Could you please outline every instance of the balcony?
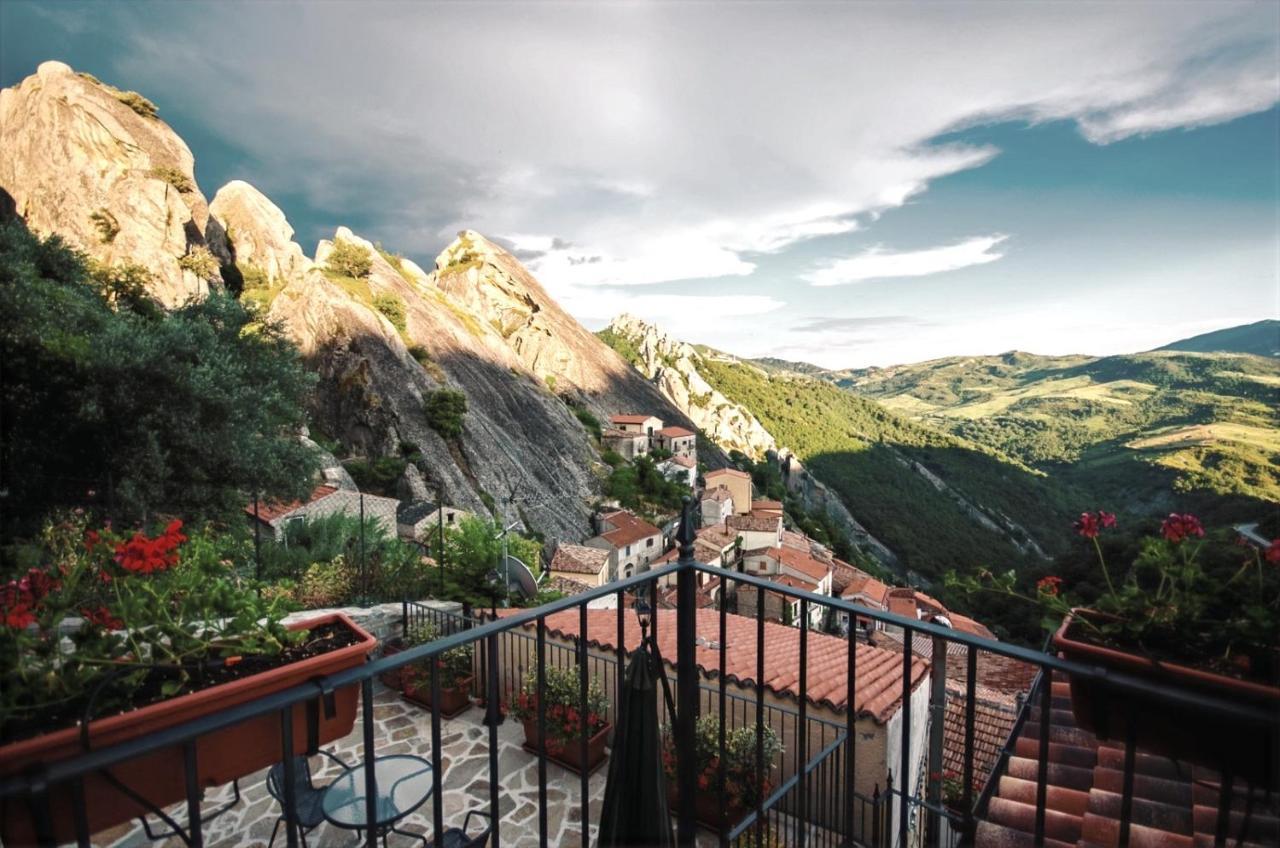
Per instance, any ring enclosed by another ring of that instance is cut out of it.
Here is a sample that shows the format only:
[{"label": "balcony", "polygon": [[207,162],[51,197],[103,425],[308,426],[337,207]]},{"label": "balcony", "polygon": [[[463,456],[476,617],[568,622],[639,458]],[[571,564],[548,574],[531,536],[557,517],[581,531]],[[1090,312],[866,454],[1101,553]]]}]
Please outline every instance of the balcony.
[{"label": "balcony", "polygon": [[[1101,743],[1071,722],[1062,685],[1071,677],[1097,679],[1147,702],[1193,705],[1208,722],[1230,724],[1273,741],[1280,718],[1003,643],[780,586],[755,576],[694,563],[686,556],[676,563],[541,607],[467,619],[405,602],[402,623],[411,629],[429,618],[445,636],[319,681],[322,690],[356,687],[360,706],[352,733],[325,748],[351,765],[402,753],[422,758],[436,777],[421,803],[397,822],[387,844],[422,844],[478,811],[493,817],[488,845],[594,845],[608,768],[578,774],[525,747],[524,727],[511,716],[495,723],[496,705],[513,703],[525,674],[540,680],[557,668],[599,684],[610,700],[605,717],[614,722],[622,668],[641,642],[634,593],[657,597],[660,583],[676,583],[676,608],[653,611],[651,626],[671,684],[672,705],[658,695],[660,721],[672,728],[676,751],[692,751],[698,737],[697,716],[723,716],[710,734],[718,765],[705,773],[677,761],[672,816],[678,844],[852,846],[1142,844],[1275,844],[1275,795],[1204,769],[1185,771],[1126,742]],[[5,778],[0,785],[7,815],[29,817],[35,843],[133,846],[177,825],[183,832],[156,840],[175,846],[266,844],[283,807],[296,811],[299,800],[288,782],[281,802],[268,795],[264,771],[212,789],[188,779],[185,801],[165,809],[170,825],[157,818],[90,834],[78,788],[98,772],[163,749],[185,759],[194,776],[194,740],[255,716],[276,715],[287,728],[295,706],[318,703],[316,684],[295,687],[167,730]],[[700,575],[719,585],[719,598],[735,596],[734,587],[793,596],[805,620],[815,604],[901,628],[906,646],[927,639],[930,659],[696,605]],[[407,703],[377,680],[379,676],[465,645],[474,646],[472,698],[487,700],[453,718]],[[989,719],[978,684],[979,662],[1023,663],[1037,673],[1029,696],[1019,709],[1008,711],[1008,733],[996,748],[982,743]],[[731,809],[724,764],[735,731],[748,734],[746,759],[762,790],[742,809]],[[310,845],[350,844],[353,832],[324,823],[307,836]],[[361,838],[372,846],[379,841],[375,805],[368,803]],[[294,733],[281,733],[280,762],[291,761]],[[282,826],[276,843],[301,844],[302,833]],[[314,777],[321,786],[340,771],[330,763]],[[765,728],[782,746],[766,759]],[[959,772],[947,792],[943,763]]]}]

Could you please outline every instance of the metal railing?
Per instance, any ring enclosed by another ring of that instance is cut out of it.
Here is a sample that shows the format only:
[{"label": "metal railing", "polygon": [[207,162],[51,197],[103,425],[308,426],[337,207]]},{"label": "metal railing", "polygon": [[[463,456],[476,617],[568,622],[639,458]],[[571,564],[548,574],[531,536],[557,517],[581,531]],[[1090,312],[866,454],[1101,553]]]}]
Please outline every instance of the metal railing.
[{"label": "metal railing", "polygon": [[[196,779],[196,739],[262,716],[276,716],[281,729],[279,759],[286,769],[283,805],[286,821],[294,821],[298,802],[292,773],[295,711],[316,703],[321,693],[355,686],[360,694],[361,763],[371,764],[380,749],[375,724],[375,680],[381,675],[470,644],[485,668],[472,687],[495,713],[519,684],[519,673],[531,673],[541,688],[551,665],[578,668],[585,715],[588,679],[597,676],[615,696],[626,664],[625,616],[634,615],[626,597],[645,586],[652,598],[660,581],[676,580],[676,657],[663,657],[675,674],[675,716],[669,716],[677,751],[693,751],[698,714],[716,712],[729,720],[720,722],[715,790],[724,798],[727,735],[733,728],[755,727],[755,776],[778,770],[779,782],[736,822],[718,821],[720,845],[906,846],[919,840],[936,844],[939,827],[912,826],[913,819],[940,815],[936,779],[920,781],[927,757],[916,708],[932,697],[913,665],[921,661],[909,650],[916,635],[963,647],[966,689],[962,813],[952,821],[954,831],[970,839],[995,780],[975,799],[974,748],[977,659],[984,652],[1025,662],[1040,669],[1039,697],[1029,698],[1014,737],[1032,710],[1039,710],[1037,797],[1033,839],[1044,844],[1051,720],[1048,680],[1056,673],[1104,682],[1115,691],[1177,704],[1273,735],[1279,719],[1264,710],[1069,661],[1044,653],[794,589],[762,577],[694,563],[688,534],[682,533],[681,559],[675,563],[535,608],[513,611],[496,620],[465,621],[436,640],[135,739],[63,759],[0,779],[0,800],[8,814],[29,816],[38,845],[54,844],[53,800],[71,805],[75,843],[90,845],[82,786],[87,778],[133,759],[171,749],[185,764],[185,823],[179,836],[190,846],[203,846],[203,792]],[[798,600],[804,622],[812,605],[902,628],[904,644],[894,719],[877,725],[872,739],[857,712],[859,669],[855,641],[845,641],[845,691],[819,704],[810,698],[809,653],[815,633],[799,627],[796,677],[787,694],[775,690],[768,679],[766,621],[755,618],[755,673],[730,679],[726,666],[728,610],[719,604],[716,667],[698,663],[698,622],[697,595],[699,574],[717,581],[721,600],[735,587],[754,587],[760,611],[766,591]],[[691,845],[698,828],[698,775],[692,763],[678,757],[673,815],[679,845]],[[488,721],[488,809],[493,825],[490,846],[501,846],[507,824],[502,817],[498,724]],[[443,717],[431,711],[430,756],[436,777],[431,793],[430,832],[439,836],[445,829],[443,792],[450,775],[442,771]],[[614,651],[591,649],[589,603],[612,596],[617,604],[608,631]],[[548,754],[538,751],[538,844],[549,845]],[[583,847],[591,842],[589,776],[584,768],[576,791],[558,803],[576,805]],[[366,842],[372,848],[379,838],[376,770],[365,767]],[[577,647],[558,645],[546,626],[549,616],[577,611]],[[787,752],[775,763],[765,763],[764,727],[792,723]],[[1126,745],[1121,842],[1127,840],[1133,802],[1134,742]],[[440,703],[440,677],[436,662],[428,662],[432,703]],[[930,674],[944,674],[949,651],[934,650]],[[536,722],[545,739],[546,701],[539,699]],[[512,678],[509,660],[518,653],[528,661]],[[898,764],[890,785],[880,786],[890,760]],[[1219,833],[1225,833],[1230,803],[1219,809]],[[583,721],[579,754],[587,758],[587,727]],[[299,845],[299,832],[286,825],[288,846]],[[1009,759],[1006,749],[995,772]]]}]

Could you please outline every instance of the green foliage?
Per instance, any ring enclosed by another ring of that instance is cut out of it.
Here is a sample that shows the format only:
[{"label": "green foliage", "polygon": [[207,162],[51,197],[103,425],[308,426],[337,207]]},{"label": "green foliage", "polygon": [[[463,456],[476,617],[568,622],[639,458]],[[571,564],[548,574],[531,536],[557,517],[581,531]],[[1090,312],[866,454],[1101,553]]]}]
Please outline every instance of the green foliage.
[{"label": "green foliage", "polygon": [[437,382],[443,382],[446,378],[445,373],[438,363],[432,358],[428,349],[420,344],[413,344],[408,347],[408,351],[412,358]]},{"label": "green foliage", "polygon": [[237,264],[243,281],[243,291],[269,288],[271,281],[266,271],[259,266],[249,263]]},{"label": "green foliage", "polygon": [[[740,808],[749,808],[773,789],[771,773],[784,749],[777,731],[767,723],[759,728],[754,724],[725,728],[725,752],[724,763],[726,796],[725,801]],[[722,720],[719,715],[709,713],[699,717],[695,726],[695,744],[693,755],[700,785],[705,780],[708,786],[719,785],[719,740]],[[662,764],[668,781],[675,782],[681,753],[676,746],[672,728],[664,726],[662,736]],[[762,774],[757,767],[757,734],[763,742],[763,762],[768,764]]]},{"label": "green foliage", "polygon": [[479,498],[492,516],[497,514],[496,502],[492,495],[486,491],[480,489]]},{"label": "green foliage", "polygon": [[[442,690],[461,688],[474,674],[474,645],[467,644],[444,652],[431,659],[418,661],[405,667],[403,673],[406,686],[425,688],[428,693],[431,685],[431,666],[434,661],[439,670],[437,683]],[[429,621],[410,629],[405,638],[406,647],[414,647],[434,641],[442,636],[438,627]]]},{"label": "green foliage", "polygon": [[327,267],[334,272],[348,277],[357,278],[367,277],[372,269],[372,259],[368,249],[360,245],[341,239],[336,239],[326,260]]},{"label": "green foliage", "polygon": [[[547,748],[580,741],[584,717],[579,715],[582,702],[582,686],[577,667],[548,666],[544,670],[543,686],[539,687],[536,670],[531,670],[526,675],[519,694],[512,706],[513,715],[520,721],[537,720],[540,711],[546,715]],[[586,695],[587,713],[585,722],[588,738],[599,732],[607,725],[606,717],[609,702],[597,680],[589,678]]]},{"label": "green foliage", "polygon": [[356,575],[344,556],[340,555],[330,561],[313,563],[307,568],[297,589],[297,600],[306,608],[314,609],[340,606],[353,598],[356,582]]},{"label": "green foliage", "polygon": [[80,258],[55,237],[42,241],[15,224],[0,226],[0,314],[7,316],[0,333],[0,359],[6,366],[0,393],[8,418],[3,453],[10,493],[4,518],[27,525],[57,505],[93,502],[110,517],[128,522],[160,509],[192,519],[238,514],[245,492],[258,489],[268,496],[298,497],[306,492],[316,460],[296,437],[305,420],[303,403],[314,381],[279,327],[258,322],[235,299],[217,292],[167,313],[139,291],[140,281],[130,272],[97,268],[91,273]]},{"label": "green foliage", "polygon": [[649,515],[680,508],[683,498],[691,492],[687,486],[666,477],[657,467],[653,459],[647,456],[638,456],[630,464],[623,461],[615,465],[604,485],[605,493],[620,502],[624,507]]},{"label": "green foliage", "polygon": [[643,365],[644,360],[639,350],[629,338],[615,332],[607,327],[595,333],[598,338],[620,355],[623,359],[635,366]]},{"label": "green foliage", "polygon": [[384,456],[371,459],[363,458],[348,459],[343,464],[361,491],[390,496],[394,495],[395,486],[407,466],[406,458],[390,456]]},{"label": "green foliage", "polygon": [[467,401],[465,393],[454,389],[442,388],[431,392],[424,404],[428,424],[447,440],[456,440],[462,437],[464,419],[467,409]]},{"label": "green foliage", "polygon": [[104,208],[100,208],[90,214],[90,220],[98,231],[100,241],[105,244],[112,243],[120,231],[120,227],[118,221],[110,211]]},{"label": "green foliage", "polygon": [[211,281],[220,279],[219,270],[219,263],[208,248],[203,246],[194,246],[189,249],[188,253],[178,258],[179,267],[194,274],[203,280]]},{"label": "green foliage", "polygon": [[397,295],[389,293],[383,293],[374,296],[372,304],[377,311],[387,318],[396,329],[402,333],[406,330],[406,314],[404,301]]},{"label": "green foliage", "polygon": [[574,415],[587,431],[597,440],[602,437],[602,426],[600,421],[588,410],[582,407],[574,407],[573,410]]},{"label": "green foliage", "polygon": [[[491,589],[487,580],[489,571],[500,568],[502,548],[501,526],[493,520],[469,516],[461,519],[455,527],[446,531],[444,544],[446,569],[453,587],[453,600],[467,601],[477,606],[488,606],[491,601]],[[538,575],[542,544],[514,533],[508,533],[506,537],[508,553],[524,562]]]},{"label": "green foliage", "polygon": [[554,393],[556,388],[557,380],[556,375],[546,375],[544,380],[548,390]]},{"label": "green foliage", "polygon": [[167,183],[179,192],[184,194],[194,192],[195,186],[191,179],[178,169],[170,166],[161,166],[151,169],[150,175]]},{"label": "green foliage", "polygon": [[114,90],[114,95],[117,100],[127,106],[140,116],[148,118],[156,118],[158,114],[158,109],[154,103],[136,91],[124,91]]}]

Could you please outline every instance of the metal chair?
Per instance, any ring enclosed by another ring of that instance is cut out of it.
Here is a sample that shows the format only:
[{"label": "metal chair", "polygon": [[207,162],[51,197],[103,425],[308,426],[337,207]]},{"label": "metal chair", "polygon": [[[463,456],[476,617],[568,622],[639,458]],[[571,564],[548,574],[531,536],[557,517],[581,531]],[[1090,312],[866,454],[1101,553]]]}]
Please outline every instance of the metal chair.
[{"label": "metal chair", "polygon": [[[295,809],[292,824],[298,827],[302,845],[306,848],[305,834],[325,821],[322,804],[325,787],[315,787],[309,760],[304,756],[293,756]],[[269,794],[281,804],[282,813],[276,820],[267,848],[272,848],[279,826],[286,821],[284,803],[286,782],[285,763],[281,762],[272,766],[267,777],[267,787]],[[321,750],[317,752],[345,769],[350,767],[339,758],[328,751]]]},{"label": "metal chair", "polygon": [[[462,828],[453,827],[445,830],[440,838],[435,841],[435,848],[486,848],[492,831],[492,821],[489,814],[478,810],[472,810],[467,813]],[[480,832],[472,836],[468,835],[471,820],[473,816],[479,816],[485,820],[485,826]]]}]

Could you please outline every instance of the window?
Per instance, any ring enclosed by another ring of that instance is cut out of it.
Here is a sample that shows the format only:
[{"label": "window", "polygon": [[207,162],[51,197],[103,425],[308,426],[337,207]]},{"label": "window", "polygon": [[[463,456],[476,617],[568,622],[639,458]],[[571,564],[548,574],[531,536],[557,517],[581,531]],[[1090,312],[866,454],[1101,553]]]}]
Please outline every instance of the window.
[{"label": "window", "polygon": [[631,555],[631,546],[627,544],[624,551],[624,555],[629,556]]},{"label": "window", "polygon": [[650,548],[653,547],[654,543],[654,539],[652,537],[648,539],[645,546]]}]

